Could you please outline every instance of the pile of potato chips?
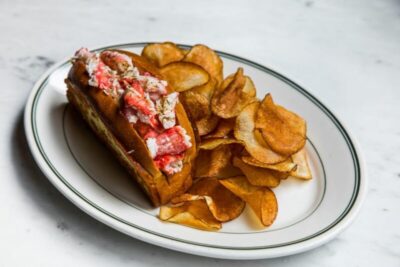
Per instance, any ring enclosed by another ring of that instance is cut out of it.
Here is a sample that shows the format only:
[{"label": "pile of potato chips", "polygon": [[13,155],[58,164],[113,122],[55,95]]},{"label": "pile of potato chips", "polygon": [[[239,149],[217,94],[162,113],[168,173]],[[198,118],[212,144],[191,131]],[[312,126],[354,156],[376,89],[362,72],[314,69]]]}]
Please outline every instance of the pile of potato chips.
[{"label": "pile of potato chips", "polygon": [[241,213],[247,203],[263,225],[268,226],[272,224],[277,216],[278,206],[274,192],[270,189],[279,185],[281,180],[290,176],[306,180],[311,179],[311,173],[308,165],[306,152],[304,148],[306,141],[306,123],[304,119],[274,102],[271,94],[267,94],[261,101],[256,97],[256,88],[251,78],[245,75],[242,68],[223,79],[223,62],[217,53],[203,45],[195,45],[189,50],[185,50],[170,42],[148,44],[142,51],[142,55],[157,66],[163,76],[175,90],[180,92],[180,98],[193,124],[197,137],[199,150],[195,161],[193,174],[194,182],[191,188],[185,193],[173,199],[169,205],[161,207],[159,216],[161,220],[177,223],[205,230],[221,230],[222,223],[237,218]]}]

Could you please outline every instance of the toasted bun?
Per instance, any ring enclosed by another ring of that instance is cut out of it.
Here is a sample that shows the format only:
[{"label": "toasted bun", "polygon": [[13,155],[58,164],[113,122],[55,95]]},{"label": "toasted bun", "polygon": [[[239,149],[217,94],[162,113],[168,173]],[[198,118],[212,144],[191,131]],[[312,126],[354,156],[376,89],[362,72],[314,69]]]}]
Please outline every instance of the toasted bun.
[{"label": "toasted bun", "polygon": [[[89,76],[86,71],[84,62],[78,60],[74,62],[66,80],[68,88],[67,95],[69,102],[76,108],[95,133],[107,146],[135,180],[139,183],[150,199],[155,206],[167,203],[173,197],[186,191],[190,186],[192,181],[191,174],[191,164],[196,154],[196,150],[194,133],[189,120],[182,105],[179,102],[176,107],[176,114],[178,122],[186,131],[191,138],[193,146],[185,152],[185,156],[183,160],[183,167],[181,171],[170,176],[166,176],[156,167],[148,149],[144,141],[138,133],[133,125],[127,121],[125,117],[120,113],[119,104],[117,99],[105,94],[102,90],[88,85]],[[117,50],[117,52],[128,55],[132,60],[134,65],[142,71],[146,71],[157,77],[162,79],[156,67],[140,56],[130,52]],[[173,91],[172,87],[167,90]]]}]

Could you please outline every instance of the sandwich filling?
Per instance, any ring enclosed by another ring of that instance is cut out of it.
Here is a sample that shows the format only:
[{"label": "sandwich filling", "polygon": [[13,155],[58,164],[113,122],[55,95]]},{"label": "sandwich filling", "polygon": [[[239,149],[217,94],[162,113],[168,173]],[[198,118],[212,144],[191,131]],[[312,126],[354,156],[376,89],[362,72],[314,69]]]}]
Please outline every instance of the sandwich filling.
[{"label": "sandwich filling", "polygon": [[147,72],[141,72],[138,68],[134,66],[130,57],[124,54],[113,51],[104,51],[99,54],[93,53],[86,48],[82,48],[75,53],[75,60],[82,60],[84,61],[89,78],[88,84],[99,89],[111,97],[116,97],[120,101],[121,113],[135,128],[145,141],[149,151],[157,167],[169,176],[182,170],[184,154],[192,145],[190,138],[183,127],[180,126],[176,118],[176,112],[175,107],[179,100],[179,93],[175,92],[167,94],[167,82],[156,77]]}]

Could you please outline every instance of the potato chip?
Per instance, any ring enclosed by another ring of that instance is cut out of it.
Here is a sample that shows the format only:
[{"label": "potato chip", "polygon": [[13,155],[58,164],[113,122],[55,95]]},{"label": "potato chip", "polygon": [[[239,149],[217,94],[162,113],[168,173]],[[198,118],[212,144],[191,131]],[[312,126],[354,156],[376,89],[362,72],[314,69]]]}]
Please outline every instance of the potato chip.
[{"label": "potato chip", "polygon": [[187,201],[177,204],[178,205],[162,206],[160,208],[159,217],[161,220],[176,223],[203,230],[208,230],[212,231],[221,229],[222,225],[213,215],[204,199],[199,199],[195,200]]},{"label": "potato chip", "polygon": [[230,149],[229,146],[223,145],[225,146],[220,146],[211,151],[210,158],[209,156],[210,162],[208,168],[204,174],[200,176],[200,175],[196,177],[216,177],[220,171],[224,168],[229,165],[231,158],[232,154]]},{"label": "potato chip", "polygon": [[294,171],[297,167],[296,163],[293,162],[291,158],[289,158],[284,161],[274,164],[268,164],[261,162],[250,156],[244,156],[240,159],[245,163],[252,166],[274,170],[281,172],[289,172]]},{"label": "potato chip", "polygon": [[214,178],[203,178],[205,179],[198,180],[190,189],[187,194],[182,195],[172,200],[172,203],[181,202],[186,200],[184,199],[189,199],[193,200],[200,199],[204,199],[214,217],[219,221],[224,222],[229,221],[239,216],[242,212],[245,206],[244,202],[230,191],[220,184],[218,180]]},{"label": "potato chip", "polygon": [[180,92],[185,91],[197,86],[200,86],[207,83],[209,79],[209,74],[202,68],[198,65],[186,62],[175,62],[168,64],[161,68],[160,72],[163,78],[168,81],[169,85],[176,91]]},{"label": "potato chip", "polygon": [[142,51],[141,55],[157,66],[162,67],[172,62],[181,61],[185,56],[181,49],[173,43],[169,42],[165,42],[163,43],[154,43],[146,45]]},{"label": "potato chip", "polygon": [[283,161],[287,159],[287,157],[276,153],[273,151],[265,144],[260,143],[262,138],[257,138],[255,128],[255,116],[259,106],[259,102],[252,103],[244,108],[236,119],[236,124],[234,130],[234,136],[239,140],[243,141],[246,149],[252,157],[264,163],[271,164],[275,164]]},{"label": "potato chip", "polygon": [[282,178],[283,177],[287,178],[288,174],[275,171],[258,167],[252,166],[245,163],[240,159],[235,157],[233,160],[233,165],[241,170],[251,184],[256,186],[260,186],[275,187],[279,185]]},{"label": "potato chip", "polygon": [[240,175],[243,173],[240,170],[232,165],[231,160],[232,155],[235,153],[235,149],[230,145],[222,145],[212,150],[200,150],[196,159],[195,163],[195,177],[199,178],[210,177],[221,178],[225,178]]},{"label": "potato chip", "polygon": [[305,148],[304,148],[299,151],[291,156],[293,162],[297,164],[297,169],[291,172],[290,173],[291,176],[302,179],[306,179],[307,180],[312,178],[311,170],[310,169],[307,158],[307,154]]},{"label": "potato chip", "polygon": [[180,48],[179,46],[179,48],[184,55],[186,56],[189,52],[189,50],[188,49]]},{"label": "potato chip", "polygon": [[200,145],[199,144],[199,149],[212,150],[216,148],[221,145],[225,145],[237,143],[235,144],[241,144],[242,142],[236,139],[232,138],[216,138],[214,139],[209,139],[202,141]]},{"label": "potato chip", "polygon": [[[270,94],[266,95],[262,101],[257,100],[255,86],[250,77],[244,75],[242,68],[238,68],[236,72],[223,79],[223,62],[217,53],[203,45],[196,45],[188,50],[169,42],[146,45],[142,52],[142,61],[148,65],[154,65],[154,72],[167,81],[171,89],[180,92],[180,99],[194,129],[196,142],[195,155],[189,163],[194,165],[191,172],[189,181],[185,189],[175,194],[169,205],[161,207],[159,216],[161,220],[172,222],[204,230],[217,230],[222,227],[222,223],[240,216],[247,202],[264,226],[270,226],[276,218],[278,210],[277,198],[271,188],[277,187],[282,180],[291,176],[303,179],[311,179],[311,172],[304,147],[306,140],[306,122],[295,113],[275,104]],[[177,182],[165,180],[165,188],[174,187]]]},{"label": "potato chip", "polygon": [[199,135],[202,136],[207,134],[213,131],[217,126],[219,121],[219,117],[218,117],[213,114],[210,115],[210,116],[203,118],[195,122],[198,132]]},{"label": "potato chip", "polygon": [[190,113],[191,117],[194,121],[198,121],[204,118],[211,116],[211,110],[210,101],[217,83],[217,82],[214,78],[210,78],[207,83],[193,88],[180,94],[180,99],[183,103],[187,112]]},{"label": "potato chip", "polygon": [[235,118],[230,118],[232,119],[221,119],[218,124],[218,125],[215,130],[211,133],[203,137],[204,139],[217,138],[222,138],[228,136],[233,131],[235,124]]},{"label": "potato chip", "polygon": [[194,172],[195,172],[194,176],[195,178],[202,177],[208,177],[209,168],[211,164],[211,151],[209,150],[200,150],[195,160],[195,165]]},{"label": "potato chip", "polygon": [[305,145],[306,139],[306,121],[296,114],[274,103],[271,94],[267,94],[261,103],[257,112],[256,121],[255,125],[257,129],[260,129],[263,137],[270,147],[276,152],[283,155],[290,155],[297,152]]},{"label": "potato chip", "polygon": [[193,63],[198,65],[205,69],[208,73],[220,83],[223,77],[223,63],[221,59],[218,54],[216,54],[213,50],[208,47],[204,45],[199,44],[192,47],[189,52],[185,57],[183,61]]},{"label": "potato chip", "polygon": [[267,187],[262,187],[251,185],[247,179],[243,176],[239,176],[226,179],[220,180],[220,183],[233,193],[245,201],[252,209],[260,220],[264,226],[270,226],[276,218],[278,210],[278,206],[276,198],[274,193]]},{"label": "potato chip", "polygon": [[210,110],[209,100],[203,95],[198,93],[193,92],[193,90],[187,90],[189,91],[185,91],[180,94],[180,99],[184,106],[186,111],[190,113],[191,119],[195,120],[196,121],[201,119],[210,115],[211,111]]},{"label": "potato chip", "polygon": [[249,77],[243,75],[243,69],[239,68],[233,77],[228,77],[222,84],[215,92],[212,98],[211,103],[211,110],[217,115],[222,118],[232,118],[238,115],[243,108],[250,103],[255,101],[256,91],[255,87],[252,81]]},{"label": "potato chip", "polygon": [[217,80],[211,77],[210,77],[209,81],[205,84],[192,88],[190,91],[200,94],[207,98],[210,104],[212,96],[217,85]]},{"label": "potato chip", "polygon": [[220,146],[211,151],[211,162],[210,167],[208,171],[208,177],[216,177],[223,169],[228,167],[230,165],[232,154],[231,149],[230,151],[229,146],[225,145],[226,146]]},{"label": "potato chip", "polygon": [[227,88],[227,87],[234,79],[237,72],[235,73],[233,73],[227,76],[221,83],[219,87],[222,88]]}]

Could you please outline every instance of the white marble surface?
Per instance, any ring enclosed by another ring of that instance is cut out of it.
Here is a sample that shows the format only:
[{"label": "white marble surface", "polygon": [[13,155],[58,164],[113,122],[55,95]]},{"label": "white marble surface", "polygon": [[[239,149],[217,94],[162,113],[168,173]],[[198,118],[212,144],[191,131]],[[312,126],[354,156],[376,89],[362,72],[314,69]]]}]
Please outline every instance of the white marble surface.
[{"label": "white marble surface", "polygon": [[254,60],[280,71],[301,84],[334,110],[359,140],[366,160],[369,174],[369,191],[362,211],[351,227],[330,243],[306,253],[277,259],[246,262],[247,266],[400,266],[400,27],[400,2],[395,0],[345,1],[217,1],[119,1],[118,6],[112,1],[25,1],[1,0],[0,5],[0,79],[2,86],[0,107],[0,266],[232,266],[243,266],[243,262],[224,261],[182,254],[137,241],[103,225],[82,212],[62,196],[47,180],[34,163],[26,145],[22,122],[22,113],[26,99],[35,80],[53,63],[69,55],[81,45],[92,47],[110,43],[168,40],[191,44],[202,42],[216,48]]}]

